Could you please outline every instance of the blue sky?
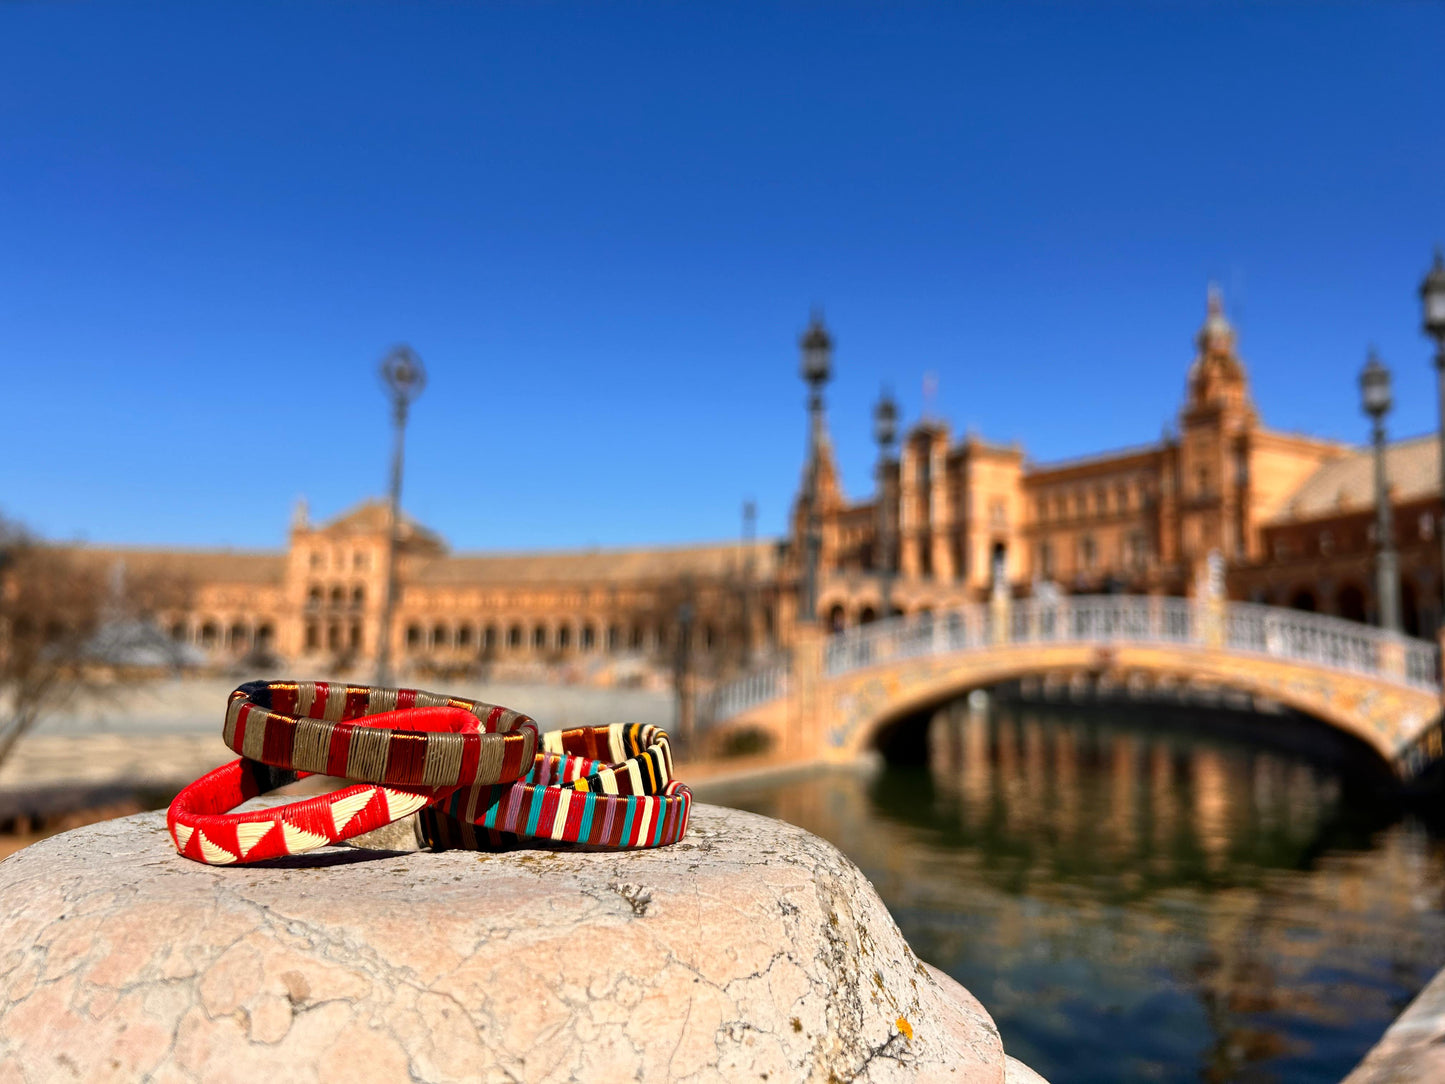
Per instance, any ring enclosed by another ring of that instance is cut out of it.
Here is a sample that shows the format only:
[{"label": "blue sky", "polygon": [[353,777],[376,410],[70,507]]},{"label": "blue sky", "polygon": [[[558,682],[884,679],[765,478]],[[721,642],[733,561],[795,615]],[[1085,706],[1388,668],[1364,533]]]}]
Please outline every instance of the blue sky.
[{"label": "blue sky", "polygon": [[894,386],[908,422],[919,417],[924,373],[938,373],[937,413],[1047,460],[1153,439],[1176,413],[1209,279],[1220,281],[1268,424],[1355,440],[1366,432],[1354,380],[1372,341],[1396,371],[1396,434],[1432,430],[1438,417],[1428,343],[1419,335],[1416,286],[1445,230],[1445,6],[1434,4],[188,4],[17,3],[0,6],[0,351],[6,407],[0,433],[0,510],[53,537],[128,543],[278,547],[298,494],[322,517],[383,489],[389,445],[386,404],[372,371],[391,342],[410,341],[432,374],[410,430],[406,506],[463,550],[631,544],[734,537],[743,499],[757,499],[761,532],[779,532],[799,475],[805,430],[795,342],[812,305],[822,305],[838,340],[829,417],[847,487],[866,494],[874,461],[867,414],[882,382]]}]

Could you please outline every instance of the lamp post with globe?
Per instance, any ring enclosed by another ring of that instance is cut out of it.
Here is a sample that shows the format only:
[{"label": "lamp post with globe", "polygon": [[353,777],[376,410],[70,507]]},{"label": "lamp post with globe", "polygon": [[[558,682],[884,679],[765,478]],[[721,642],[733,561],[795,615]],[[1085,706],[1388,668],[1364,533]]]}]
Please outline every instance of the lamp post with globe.
[{"label": "lamp post with globe", "polygon": [[896,403],[886,388],[875,405],[873,414],[874,436],[879,449],[879,457],[877,470],[878,514],[877,533],[878,537],[879,603],[879,617],[884,620],[892,616],[891,589],[893,566],[892,537],[890,512],[891,498],[889,480],[892,449],[896,439],[898,411]]},{"label": "lamp post with globe", "polygon": [[[1422,327],[1426,334],[1434,340],[1436,348],[1435,359],[1438,395],[1440,402],[1440,445],[1442,502],[1445,502],[1445,254],[1438,246],[1435,251],[1433,265],[1422,282],[1419,290],[1423,311]],[[1437,524],[1442,550],[1441,581],[1445,591],[1445,518]],[[1445,609],[1442,609],[1442,622],[1445,622]]]},{"label": "lamp post with globe", "polygon": [[1379,626],[1390,632],[1400,633],[1400,589],[1397,558],[1393,536],[1393,516],[1389,498],[1385,458],[1385,434],[1384,419],[1392,405],[1391,379],[1389,371],[1372,348],[1360,377],[1363,410],[1371,417],[1374,460],[1376,517],[1376,565]]},{"label": "lamp post with globe", "polygon": [[833,341],[822,321],[821,314],[816,311],[800,340],[801,358],[800,372],[809,389],[808,407],[810,423],[808,457],[804,495],[805,507],[802,580],[797,617],[798,623],[813,624],[817,618],[818,567],[821,547],[821,527],[818,506],[818,476],[823,437],[823,389],[831,374],[831,360]]},{"label": "lamp post with globe", "polygon": [[379,371],[393,406],[394,443],[391,467],[388,526],[382,611],[377,649],[376,684],[384,687],[390,685],[391,628],[396,596],[395,568],[398,543],[401,491],[402,487],[405,431],[410,405],[426,387],[426,372],[421,360],[409,346],[397,345],[382,360]]}]

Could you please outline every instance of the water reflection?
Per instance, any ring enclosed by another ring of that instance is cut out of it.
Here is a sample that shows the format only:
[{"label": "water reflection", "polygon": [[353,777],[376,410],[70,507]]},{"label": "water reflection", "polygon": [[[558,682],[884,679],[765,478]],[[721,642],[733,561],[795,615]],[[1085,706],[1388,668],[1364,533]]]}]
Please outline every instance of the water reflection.
[{"label": "water reflection", "polygon": [[918,953],[966,984],[993,1013],[1009,1049],[1056,1082],[1144,1080],[1340,1080],[1445,960],[1445,852],[1417,823],[1388,820],[1358,776],[1313,763],[1301,754],[1266,750],[1204,732],[1158,731],[1137,720],[1052,708],[1003,707],[979,713],[958,704],[933,718],[926,768],[889,768],[872,780],[841,774],[732,791],[718,800],[794,822],[834,841],[864,868]]}]

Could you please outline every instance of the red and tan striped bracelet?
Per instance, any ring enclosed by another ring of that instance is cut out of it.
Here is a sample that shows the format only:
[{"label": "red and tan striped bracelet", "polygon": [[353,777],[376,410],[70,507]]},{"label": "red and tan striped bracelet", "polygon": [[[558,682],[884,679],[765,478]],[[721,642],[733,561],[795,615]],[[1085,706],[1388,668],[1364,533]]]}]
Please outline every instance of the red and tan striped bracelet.
[{"label": "red and tan striped bracelet", "polygon": [[[412,689],[393,689],[322,682],[258,681],[241,685],[230,696],[223,735],[226,744],[241,756],[276,767],[394,786],[465,786],[511,782],[528,770],[538,746],[538,727],[530,717],[503,707]],[[479,726],[469,731],[433,731],[380,727],[373,717],[397,711],[446,706],[471,713]]]},{"label": "red and tan striped bracelet", "polygon": [[[527,776],[511,786],[477,786],[461,789],[419,812],[420,836],[435,849],[505,849],[538,839],[616,849],[654,847],[676,842],[685,834],[691,802],[690,790],[671,779],[672,765],[667,734],[658,727],[618,723],[609,727],[589,727],[543,733],[543,747]],[[601,754],[610,760],[593,759]]]}]

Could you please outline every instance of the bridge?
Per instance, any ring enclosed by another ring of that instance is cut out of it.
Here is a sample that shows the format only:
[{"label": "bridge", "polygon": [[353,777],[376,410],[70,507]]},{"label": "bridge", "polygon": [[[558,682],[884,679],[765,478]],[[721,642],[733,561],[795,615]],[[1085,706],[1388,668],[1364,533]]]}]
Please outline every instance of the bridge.
[{"label": "bridge", "polygon": [[898,720],[976,688],[1026,678],[1066,679],[1090,674],[1101,685],[1126,689],[1228,689],[1295,709],[1363,740],[1406,781],[1442,756],[1440,653],[1438,646],[1339,618],[1247,603],[1148,596],[1073,596],[1053,600],[1000,598],[943,612],[892,618],[828,636],[804,630],[788,658],[759,666],[715,687],[698,706],[702,740],[715,749],[738,731],[763,731],[784,755],[804,759],[847,760],[867,750]]}]

